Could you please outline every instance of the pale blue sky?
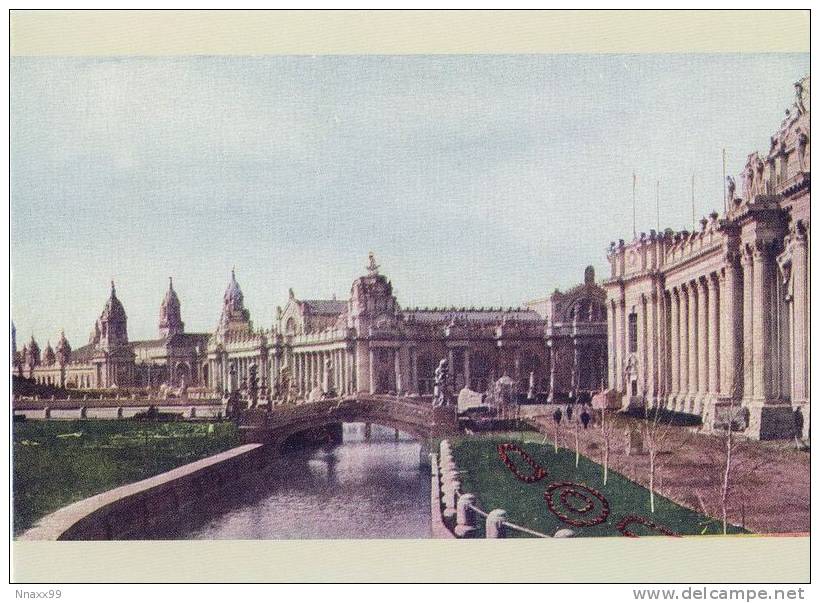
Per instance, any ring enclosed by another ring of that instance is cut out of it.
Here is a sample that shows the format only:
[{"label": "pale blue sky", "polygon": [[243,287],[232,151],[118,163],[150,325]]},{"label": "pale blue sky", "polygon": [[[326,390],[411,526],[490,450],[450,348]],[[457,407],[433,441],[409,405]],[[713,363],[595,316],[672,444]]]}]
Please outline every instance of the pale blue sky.
[{"label": "pale blue sky", "polygon": [[638,174],[638,231],[655,228],[655,181],[661,179],[661,226],[679,228],[691,226],[690,177],[695,171],[697,216],[722,207],[721,147],[726,147],[729,173],[739,173],[748,152],[765,148],[793,98],[793,82],[809,72],[809,56],[802,55],[609,55],[349,57],[11,58],[12,309],[21,342],[33,333],[43,345],[63,328],[75,347],[83,344],[105,301],[112,276],[129,317],[131,339],[156,337],[159,305],[172,274],[188,330],[208,331],[215,327],[230,269],[234,265],[255,325],[269,328],[277,305],[286,303],[288,286],[301,297],[347,297],[352,280],[363,271],[368,251],[372,249],[396,288],[401,305],[516,305],[580,281],[586,264],[606,275],[606,248],[612,239],[632,237],[631,174]]}]

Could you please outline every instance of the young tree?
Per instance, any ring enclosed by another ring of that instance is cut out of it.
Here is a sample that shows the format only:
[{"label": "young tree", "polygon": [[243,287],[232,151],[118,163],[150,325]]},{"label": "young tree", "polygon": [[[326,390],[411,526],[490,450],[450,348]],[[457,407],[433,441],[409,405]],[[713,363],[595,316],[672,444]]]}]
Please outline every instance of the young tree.
[{"label": "young tree", "polygon": [[608,469],[612,438],[615,431],[615,424],[614,417],[608,413],[606,408],[601,409],[600,421],[601,433],[603,441],[603,484],[606,485],[608,478]]},{"label": "young tree", "polygon": [[648,473],[648,487],[650,498],[650,512],[655,513],[655,483],[658,466],[658,455],[665,443],[671,429],[671,419],[663,420],[661,410],[657,405],[650,409],[646,404],[644,420],[641,429],[643,436],[643,440],[646,447],[649,462]]},{"label": "young tree", "polygon": [[697,495],[705,514],[710,515],[720,514],[723,535],[728,533],[729,517],[735,499],[744,500],[749,494],[748,490],[751,484],[758,479],[758,473],[769,468],[773,463],[768,455],[754,454],[754,445],[743,439],[738,433],[742,427],[739,415],[740,406],[734,402],[728,406],[725,420],[719,424],[710,453],[710,464],[715,470],[711,496],[707,496],[708,504],[700,491]]},{"label": "young tree", "polygon": [[558,450],[558,446],[560,426],[562,415],[563,414],[560,408],[559,408],[554,411],[553,416],[555,427],[554,447],[554,451],[557,455]]}]

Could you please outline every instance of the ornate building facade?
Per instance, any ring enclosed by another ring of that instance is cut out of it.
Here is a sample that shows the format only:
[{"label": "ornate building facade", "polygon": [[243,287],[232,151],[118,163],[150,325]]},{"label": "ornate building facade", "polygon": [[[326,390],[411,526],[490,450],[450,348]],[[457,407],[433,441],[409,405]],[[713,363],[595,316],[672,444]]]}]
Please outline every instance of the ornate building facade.
[{"label": "ornate building facade", "polygon": [[[604,366],[605,350],[604,291],[594,283],[594,272],[588,270],[589,281],[564,295],[557,291],[552,297],[522,308],[402,308],[393,293],[392,283],[380,272],[372,253],[366,272],[352,283],[349,299],[298,299],[291,289],[286,306],[277,308],[275,325],[268,331],[254,331],[234,274],[225,293],[221,321],[208,346],[207,365],[202,373],[209,375],[208,386],[216,392],[245,385],[253,368],[274,397],[285,373],[297,397],[304,398],[322,393],[330,384],[335,392],[350,394],[358,392],[432,395],[434,369],[442,358],[448,359],[453,388],[486,391],[492,382],[505,375],[516,381],[521,392],[527,391],[531,372],[541,395],[565,396],[582,388],[595,389],[601,384],[598,378],[582,380],[576,375],[585,364]],[[579,308],[576,317],[566,320],[570,308]],[[587,361],[588,350],[594,350],[595,361]],[[573,349],[572,340],[580,343]]]},{"label": "ornate building facade", "polygon": [[159,339],[129,342],[127,327],[127,316],[112,281],[110,295],[93,327],[87,344],[73,349],[62,332],[53,351],[49,341],[41,358],[39,347],[33,336],[20,353],[14,355],[14,369],[19,376],[29,378],[41,384],[72,389],[105,389],[129,387],[157,387],[162,384],[178,385],[183,384],[202,385],[202,375],[197,371],[210,334],[184,333],[179,300],[171,282],[160,307]]},{"label": "ornate building facade", "polygon": [[809,367],[810,126],[809,78],[796,83],[796,102],[772,138],[768,154],[751,153],[741,176],[742,190],[737,193],[734,179],[727,178],[726,210],[701,220],[699,230],[642,234],[633,241],[612,243],[608,255],[612,272],[605,284],[608,317],[609,383],[631,406],[658,405],[678,412],[701,415],[709,428],[739,421],[750,436],[762,439],[790,437],[797,431],[807,438],[810,430]]},{"label": "ornate building facade", "polygon": [[33,337],[15,363],[18,374],[46,384],[76,388],[149,387],[189,385],[219,396],[234,388],[247,388],[254,373],[262,397],[284,397],[283,384],[287,380],[289,396],[303,399],[332,392],[350,394],[357,392],[432,395],[434,370],[442,358],[448,359],[453,388],[486,391],[494,381],[506,375],[516,382],[520,393],[528,393],[531,378],[540,399],[555,399],[599,389],[605,384],[606,331],[603,290],[595,283],[592,268],[587,269],[584,283],[564,293],[556,290],[549,298],[534,301],[521,308],[401,308],[393,292],[393,286],[371,256],[366,272],[353,282],[348,299],[298,299],[292,289],[284,307],[277,307],[275,323],[268,329],[255,329],[233,270],[224,294],[221,315],[213,334],[185,333],[177,295],[171,282],[160,308],[158,340],[128,341],[126,313],[113,288],[87,345],[73,350],[62,335],[55,350],[42,354]]}]

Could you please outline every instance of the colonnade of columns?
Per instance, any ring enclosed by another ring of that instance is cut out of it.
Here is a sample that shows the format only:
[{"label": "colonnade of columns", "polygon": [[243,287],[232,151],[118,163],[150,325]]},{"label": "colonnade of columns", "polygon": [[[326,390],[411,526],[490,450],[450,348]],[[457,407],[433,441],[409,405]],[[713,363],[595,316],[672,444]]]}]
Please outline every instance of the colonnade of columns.
[{"label": "colonnade of columns", "polygon": [[[715,402],[721,392],[722,354],[727,348],[736,346],[737,342],[721,324],[724,320],[731,319],[731,310],[722,301],[726,296],[726,279],[717,271],[704,275],[668,288],[665,297],[669,302],[670,326],[670,344],[667,356],[671,365],[666,386],[668,393],[666,406],[679,412],[702,414],[707,407]],[[725,347],[721,345],[721,333],[725,340]],[[735,298],[731,294],[728,299]]]},{"label": "colonnade of columns", "polygon": [[808,273],[807,238],[798,235],[786,239],[786,251],[777,257],[778,240],[758,240],[740,244],[739,251],[725,253],[720,262],[690,277],[679,275],[667,276],[665,284],[653,276],[649,286],[642,284],[639,292],[622,292],[608,302],[609,377],[612,387],[641,402],[659,403],[674,411],[708,416],[716,403],[740,402],[749,409],[751,430],[757,432],[763,423],[775,424],[774,430],[785,430],[789,403],[807,402],[808,392],[807,326],[808,308]]},{"label": "colonnade of columns", "polygon": [[[355,391],[355,359],[353,353],[345,347],[316,351],[295,351],[290,354],[288,360],[292,370],[292,376],[295,381],[297,395],[306,396],[316,387],[321,387],[325,381],[326,371],[330,369],[329,382],[337,393],[351,393]],[[280,365],[276,370],[282,370]]]}]

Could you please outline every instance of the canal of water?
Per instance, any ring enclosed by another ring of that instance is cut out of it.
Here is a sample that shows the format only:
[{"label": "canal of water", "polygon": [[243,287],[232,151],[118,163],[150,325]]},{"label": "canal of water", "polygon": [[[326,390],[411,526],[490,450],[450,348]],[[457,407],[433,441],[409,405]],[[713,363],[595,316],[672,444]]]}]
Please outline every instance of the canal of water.
[{"label": "canal of water", "polygon": [[429,467],[420,466],[420,443],[400,433],[397,440],[395,430],[373,425],[369,440],[365,438],[365,424],[353,423],[343,425],[343,443],[328,450],[308,450],[286,453],[252,486],[210,505],[205,516],[189,519],[189,525],[173,537],[188,539],[309,539],[332,538],[430,538],[430,486]]}]

